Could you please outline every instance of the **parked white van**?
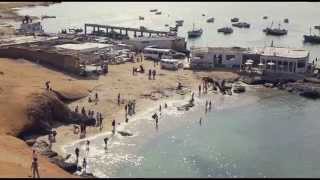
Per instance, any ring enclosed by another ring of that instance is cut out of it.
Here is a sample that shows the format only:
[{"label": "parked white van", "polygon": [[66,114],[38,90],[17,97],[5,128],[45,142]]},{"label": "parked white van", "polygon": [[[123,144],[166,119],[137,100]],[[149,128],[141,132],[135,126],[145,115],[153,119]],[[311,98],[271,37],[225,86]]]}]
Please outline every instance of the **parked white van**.
[{"label": "parked white van", "polygon": [[175,59],[161,59],[160,61],[160,65],[161,69],[178,70],[176,69],[183,68],[183,62],[182,64],[181,60]]},{"label": "parked white van", "polygon": [[144,47],[143,54],[145,58],[148,58],[157,60],[164,59],[185,59],[186,57],[187,56],[183,53],[178,52],[171,49],[162,49],[150,46],[149,46],[145,48]]}]

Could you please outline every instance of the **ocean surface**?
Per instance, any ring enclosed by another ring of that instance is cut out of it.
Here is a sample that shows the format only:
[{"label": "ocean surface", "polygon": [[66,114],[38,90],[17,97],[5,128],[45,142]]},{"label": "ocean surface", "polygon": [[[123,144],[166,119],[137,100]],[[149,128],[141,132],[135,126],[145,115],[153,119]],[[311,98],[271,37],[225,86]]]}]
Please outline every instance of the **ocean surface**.
[{"label": "ocean surface", "polygon": [[[188,46],[223,46],[228,47],[232,46],[251,47],[263,47],[271,44],[272,39],[275,46],[279,46],[297,48],[304,48],[310,51],[311,60],[316,57],[320,57],[320,45],[303,44],[303,34],[309,34],[309,29],[315,25],[320,25],[318,18],[320,15],[320,3],[314,2],[65,2],[45,7],[33,7],[20,10],[19,13],[23,15],[29,14],[34,16],[53,15],[58,18],[52,19],[45,19],[42,21],[44,28],[47,32],[57,32],[65,29],[74,27],[83,28],[85,23],[94,23],[121,26],[136,27],[144,26],[151,29],[158,30],[168,30],[170,27],[165,27],[165,23],[174,26],[176,20],[183,19],[185,24],[179,29],[178,36],[187,37],[187,31],[192,29],[194,22],[196,28],[202,27],[204,31],[202,37],[192,40],[188,40]],[[226,35],[217,32],[218,27],[231,26],[230,18],[237,17],[241,20],[251,24],[250,29],[242,29],[234,27],[234,34]],[[273,27],[277,27],[279,23],[288,30],[288,35],[281,37],[267,36],[261,31],[272,24],[272,20],[274,23]],[[156,15],[148,11],[151,9],[157,9],[162,12],[162,15]],[[215,17],[215,23],[205,23],[209,17]],[[289,24],[283,23],[284,18],[289,18]],[[146,20],[140,21],[138,16],[144,16]],[[319,31],[313,29],[312,33],[319,34]],[[267,20],[263,19],[262,16],[269,16]]]},{"label": "ocean surface", "polygon": [[[216,95],[210,94],[196,98],[197,105],[189,111],[185,112],[177,111],[176,107],[186,102],[188,96],[168,101],[168,109],[162,108],[162,113],[157,130],[151,116],[159,107],[152,107],[130,119],[129,123],[117,129],[132,132],[133,136],[123,137],[118,134],[111,138],[107,151],[104,150],[103,138],[110,135],[109,133],[102,134],[89,138],[91,142],[88,157],[88,171],[99,177],[320,177],[320,120],[319,101],[310,100],[282,91],[261,88],[253,86],[246,93],[229,96]],[[152,29],[165,30],[164,24],[174,25],[176,19],[185,19],[184,27],[180,28],[179,35],[186,37],[186,32],[192,28],[192,23],[204,29],[203,37],[188,42],[188,45],[209,46],[239,46],[248,47],[269,45],[273,39],[275,45],[309,49],[313,57],[320,55],[320,45],[303,44],[302,34],[308,33],[310,26],[317,25],[320,14],[320,4],[309,2],[238,2],[198,2],[151,2],[92,2],[88,3],[72,2],[66,2],[46,7],[37,7],[20,10],[20,14],[40,15],[54,15],[58,18],[42,20],[46,31],[57,32],[63,28],[76,27],[83,27],[85,23],[97,23],[138,27],[142,25]],[[272,20],[276,22],[282,22],[284,18],[289,18],[289,24],[283,24],[289,31],[287,36],[281,37],[264,36],[262,29],[270,25]],[[240,29],[234,28],[234,33],[230,35],[217,34],[216,29],[230,24],[231,17],[237,17],[252,24],[250,29]],[[65,153],[73,153],[76,146],[80,148],[81,159],[85,154],[85,142],[79,140],[64,147]],[[205,113],[204,108],[205,100],[212,100],[214,105],[212,111]],[[157,16],[148,11],[155,8],[161,10],[163,15]],[[206,24],[206,19],[211,16],[215,17],[215,22],[211,24]],[[137,16],[145,16],[145,21],[139,21]],[[262,16],[269,16],[269,20],[263,20]],[[201,116],[203,120],[202,125],[198,124]]]}]

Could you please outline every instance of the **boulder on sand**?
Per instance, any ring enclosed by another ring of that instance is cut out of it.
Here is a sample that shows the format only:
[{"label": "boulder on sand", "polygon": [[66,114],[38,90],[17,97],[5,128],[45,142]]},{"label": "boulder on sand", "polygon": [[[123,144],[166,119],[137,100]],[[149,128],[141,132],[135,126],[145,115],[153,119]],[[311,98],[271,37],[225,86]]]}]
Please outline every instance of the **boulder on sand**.
[{"label": "boulder on sand", "polygon": [[59,167],[72,174],[77,171],[78,167],[77,169],[77,164],[75,163],[69,163],[65,162],[63,157],[59,156],[54,156],[56,157],[50,158],[49,159],[50,162],[55,164],[59,166]]},{"label": "boulder on sand", "polygon": [[132,136],[133,134],[128,132],[122,131],[118,131],[119,134],[123,136]]}]

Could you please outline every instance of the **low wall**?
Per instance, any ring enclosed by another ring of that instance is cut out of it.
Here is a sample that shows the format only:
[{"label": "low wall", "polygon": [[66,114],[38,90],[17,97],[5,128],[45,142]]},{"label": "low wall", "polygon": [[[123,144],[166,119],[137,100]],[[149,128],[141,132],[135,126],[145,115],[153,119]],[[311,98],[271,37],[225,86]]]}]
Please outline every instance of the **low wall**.
[{"label": "low wall", "polygon": [[78,74],[79,72],[80,67],[79,60],[78,58],[70,55],[65,55],[54,52],[52,52],[41,50],[36,50],[24,48],[16,47],[3,47],[5,48],[0,48],[0,57],[5,58],[10,58],[17,59],[19,58],[24,59],[41,64],[50,66],[66,72],[71,73]]}]

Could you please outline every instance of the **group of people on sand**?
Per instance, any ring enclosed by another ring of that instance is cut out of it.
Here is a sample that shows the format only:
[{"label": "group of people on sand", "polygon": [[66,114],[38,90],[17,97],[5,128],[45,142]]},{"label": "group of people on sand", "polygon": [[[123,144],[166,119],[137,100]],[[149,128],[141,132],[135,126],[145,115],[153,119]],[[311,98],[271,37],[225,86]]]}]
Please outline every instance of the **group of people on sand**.
[{"label": "group of people on sand", "polygon": [[[79,113],[83,114],[82,115],[95,122],[95,126],[99,128],[100,132],[103,128],[103,119],[102,113],[98,112],[95,113],[94,110],[88,110],[88,113],[86,112],[85,107],[82,107],[81,112],[79,112],[79,108],[78,104],[75,108],[74,112]],[[80,138],[84,138],[86,135],[86,126],[87,126],[85,122],[81,122],[83,123],[80,123]],[[94,100],[92,100],[91,96],[89,96],[88,101],[90,103],[95,101],[97,105],[97,103],[99,100],[98,93],[95,93]],[[74,134],[78,134],[79,132],[79,127],[75,125],[74,126]]]},{"label": "group of people on sand", "polygon": [[153,70],[149,69],[148,74],[148,79],[150,80],[152,80],[150,79],[155,80],[156,72],[156,71],[154,68]]},{"label": "group of people on sand", "polygon": [[198,90],[199,95],[200,97],[201,93],[207,94],[208,90],[208,84],[209,83],[205,82],[201,85],[201,83],[198,87]]},{"label": "group of people on sand", "polygon": [[88,99],[88,103],[96,102],[95,103],[95,105],[97,105],[99,100],[98,95],[98,93],[96,92],[93,100],[91,97],[91,95],[89,95]]}]

